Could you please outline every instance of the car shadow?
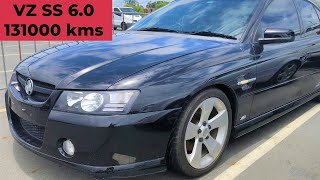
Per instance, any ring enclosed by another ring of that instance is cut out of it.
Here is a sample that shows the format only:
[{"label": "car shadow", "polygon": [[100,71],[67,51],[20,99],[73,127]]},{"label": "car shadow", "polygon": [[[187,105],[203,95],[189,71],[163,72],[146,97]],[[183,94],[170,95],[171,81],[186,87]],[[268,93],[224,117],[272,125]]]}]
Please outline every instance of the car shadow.
[{"label": "car shadow", "polygon": [[[218,164],[217,164],[216,168],[206,175],[200,178],[194,178],[197,179],[212,179],[216,177],[249,153],[269,139],[293,120],[297,118],[312,108],[317,104],[313,102],[310,102],[306,104],[286,115],[277,120],[270,123],[252,132],[237,139],[231,139],[231,140],[222,158]],[[14,142],[13,145],[13,152],[15,159],[21,170],[23,170],[30,178],[38,180],[47,179],[75,179],[79,180],[86,179],[93,179],[93,178],[81,172],[68,167],[63,166],[45,159],[41,157],[36,155],[20,146],[18,143]],[[171,171],[166,171],[168,172],[163,173],[139,177],[130,179],[141,179],[145,180],[150,179],[168,180],[173,179],[191,179]]]}]

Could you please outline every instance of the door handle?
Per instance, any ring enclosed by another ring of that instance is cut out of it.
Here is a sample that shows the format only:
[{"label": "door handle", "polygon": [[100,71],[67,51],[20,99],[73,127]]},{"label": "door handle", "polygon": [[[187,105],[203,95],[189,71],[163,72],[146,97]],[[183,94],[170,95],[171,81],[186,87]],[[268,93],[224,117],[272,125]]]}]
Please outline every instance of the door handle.
[{"label": "door handle", "polygon": [[312,56],[312,54],[310,53],[307,54],[307,59],[311,58]]},{"label": "door handle", "polygon": [[256,78],[253,78],[249,79],[238,81],[238,84],[239,86],[248,84],[256,81]]},{"label": "door handle", "polygon": [[311,57],[311,53],[310,55],[309,53],[301,57],[301,60],[304,61],[309,61],[307,60]]}]

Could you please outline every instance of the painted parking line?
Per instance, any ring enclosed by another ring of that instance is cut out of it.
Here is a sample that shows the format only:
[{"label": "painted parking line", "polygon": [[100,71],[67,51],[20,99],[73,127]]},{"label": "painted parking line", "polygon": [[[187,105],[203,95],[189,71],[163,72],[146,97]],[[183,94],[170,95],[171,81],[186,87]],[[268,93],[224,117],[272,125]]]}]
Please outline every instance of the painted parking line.
[{"label": "painted parking line", "polygon": [[0,109],[0,113],[6,112],[6,109]]},{"label": "painted parking line", "polygon": [[310,110],[291,122],[291,123],[286,126],[269,139],[251,152],[249,153],[237,162],[231,166],[223,172],[217,177],[215,179],[217,180],[234,179],[238,176],[258,160],[270,151],[276,146],[289,136],[297,129],[303,125],[303,124],[309,120],[315,115],[320,112],[320,105],[316,105]]}]

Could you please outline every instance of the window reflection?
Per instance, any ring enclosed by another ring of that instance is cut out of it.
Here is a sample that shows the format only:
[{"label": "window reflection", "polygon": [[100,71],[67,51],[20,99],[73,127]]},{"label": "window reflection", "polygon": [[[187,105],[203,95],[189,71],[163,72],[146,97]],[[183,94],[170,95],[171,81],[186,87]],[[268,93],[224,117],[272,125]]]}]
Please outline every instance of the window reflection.
[{"label": "window reflection", "polygon": [[300,26],[298,19],[298,16],[296,8],[294,5],[292,0],[275,0],[271,2],[271,3],[268,7],[262,19],[261,24],[263,32],[268,28],[283,28],[293,30],[295,33],[295,35],[299,35],[301,33]]},{"label": "window reflection", "polygon": [[301,0],[299,0],[298,3],[299,8],[301,12],[301,15],[305,31],[308,34],[306,35],[310,35],[318,32],[320,27],[320,23],[319,18],[314,6],[308,2]]}]

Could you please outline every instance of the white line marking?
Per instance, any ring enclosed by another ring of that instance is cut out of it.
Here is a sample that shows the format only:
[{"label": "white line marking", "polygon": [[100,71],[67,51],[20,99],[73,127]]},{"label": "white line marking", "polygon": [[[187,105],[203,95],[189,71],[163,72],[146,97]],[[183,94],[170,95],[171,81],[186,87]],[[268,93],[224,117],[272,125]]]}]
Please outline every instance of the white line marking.
[{"label": "white line marking", "polygon": [[6,109],[0,109],[0,113],[6,112]]},{"label": "white line marking", "polygon": [[6,73],[4,72],[9,73],[13,72],[13,70],[8,70],[6,71],[0,71],[0,73]]},{"label": "white line marking", "polygon": [[277,145],[289,136],[297,129],[303,125],[306,122],[320,111],[320,105],[316,105],[310,110],[299,117],[283,128],[277,133],[272,137],[248,154],[241,159],[233,165],[231,166],[218,176],[214,179],[218,180],[233,179],[234,179],[238,176],[258,160],[270,151]]}]

